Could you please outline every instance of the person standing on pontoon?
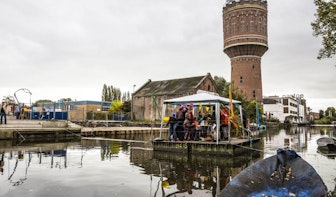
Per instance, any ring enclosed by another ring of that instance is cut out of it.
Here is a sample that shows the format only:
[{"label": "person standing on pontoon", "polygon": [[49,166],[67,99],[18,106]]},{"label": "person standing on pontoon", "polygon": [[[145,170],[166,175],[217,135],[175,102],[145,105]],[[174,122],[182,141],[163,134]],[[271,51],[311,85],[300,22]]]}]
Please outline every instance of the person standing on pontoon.
[{"label": "person standing on pontoon", "polygon": [[176,114],[176,121],[173,127],[173,134],[175,142],[177,139],[177,129],[179,126],[183,128],[183,124],[185,119],[185,114],[187,113],[187,109],[185,107],[181,107]]},{"label": "person standing on pontoon", "polygon": [[230,114],[229,112],[230,108],[227,104],[226,106],[223,106],[225,107],[221,109],[220,113],[221,129],[220,127],[221,133],[221,138],[224,140],[228,140],[228,131],[229,133],[228,129],[229,119]]},{"label": "person standing on pontoon", "polygon": [[174,133],[174,125],[176,122],[176,115],[174,112],[169,118],[168,123],[167,121],[168,129],[168,140],[171,141],[172,139],[172,135],[174,140],[175,137],[176,139],[176,133]]}]

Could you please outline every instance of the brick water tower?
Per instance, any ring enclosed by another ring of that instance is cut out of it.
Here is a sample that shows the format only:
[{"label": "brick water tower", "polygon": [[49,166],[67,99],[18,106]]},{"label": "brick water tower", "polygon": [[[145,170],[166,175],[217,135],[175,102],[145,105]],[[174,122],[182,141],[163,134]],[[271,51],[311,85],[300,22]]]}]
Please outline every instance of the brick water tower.
[{"label": "brick water tower", "polygon": [[231,81],[233,84],[234,88],[238,88],[244,92],[248,98],[261,102],[262,98],[262,87],[261,64],[261,58],[268,49],[267,26],[267,0],[227,0],[223,8],[223,22],[224,44],[224,52],[230,57],[231,63]]}]

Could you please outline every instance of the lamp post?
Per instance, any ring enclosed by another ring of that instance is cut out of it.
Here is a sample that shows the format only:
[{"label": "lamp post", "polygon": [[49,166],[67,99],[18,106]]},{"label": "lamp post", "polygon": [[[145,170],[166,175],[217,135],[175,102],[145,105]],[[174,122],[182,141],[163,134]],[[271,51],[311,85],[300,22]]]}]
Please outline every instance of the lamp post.
[{"label": "lamp post", "polygon": [[30,119],[32,118],[33,108],[32,110],[31,97],[32,93],[30,92],[31,91],[25,88],[21,88],[14,92],[14,96],[18,104],[18,108],[20,113],[21,111],[20,104],[17,98],[16,93],[19,91],[24,91],[24,92],[29,94],[30,95],[29,102],[31,109]]},{"label": "lamp post", "polygon": [[134,101],[135,103],[133,96],[135,89],[136,85],[134,83],[133,88],[133,90],[131,98],[132,102],[131,103],[131,118],[133,121],[134,118],[134,114],[133,116],[134,112]]}]

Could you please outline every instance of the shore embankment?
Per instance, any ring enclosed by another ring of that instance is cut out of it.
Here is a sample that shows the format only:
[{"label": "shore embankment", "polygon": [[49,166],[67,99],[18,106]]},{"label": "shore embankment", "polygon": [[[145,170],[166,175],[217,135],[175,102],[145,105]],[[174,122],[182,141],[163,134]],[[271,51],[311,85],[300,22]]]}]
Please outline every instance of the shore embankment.
[{"label": "shore embankment", "polygon": [[[0,124],[0,140],[6,140],[20,138],[26,139],[31,138],[42,137],[46,137],[50,138],[55,137],[76,137],[83,136],[87,137],[98,136],[105,136],[119,134],[130,134],[147,133],[160,132],[161,128],[157,124],[141,123],[108,122],[93,122],[93,121],[82,123],[74,123],[70,121],[66,121],[34,120],[25,120],[11,119],[7,120],[7,124]],[[163,128],[163,131],[167,132],[167,128]]]}]

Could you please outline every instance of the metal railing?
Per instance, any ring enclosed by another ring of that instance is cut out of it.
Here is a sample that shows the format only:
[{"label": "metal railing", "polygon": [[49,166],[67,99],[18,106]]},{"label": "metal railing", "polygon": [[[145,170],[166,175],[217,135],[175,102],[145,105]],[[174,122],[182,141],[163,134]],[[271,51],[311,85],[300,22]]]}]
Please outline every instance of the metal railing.
[{"label": "metal railing", "polygon": [[88,112],[86,117],[88,121],[100,121],[98,120],[105,121],[123,121],[130,120],[131,118],[131,113],[129,112],[117,112],[111,113],[93,112]]}]

